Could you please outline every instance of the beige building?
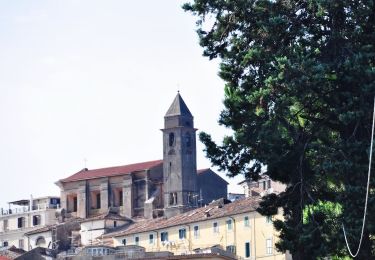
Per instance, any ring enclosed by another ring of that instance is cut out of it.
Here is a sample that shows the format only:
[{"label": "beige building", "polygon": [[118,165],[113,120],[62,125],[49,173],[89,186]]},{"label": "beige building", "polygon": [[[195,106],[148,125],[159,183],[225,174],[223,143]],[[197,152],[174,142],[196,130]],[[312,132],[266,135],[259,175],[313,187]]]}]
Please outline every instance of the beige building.
[{"label": "beige building", "polygon": [[257,181],[249,180],[245,180],[239,183],[238,184],[242,186],[244,190],[245,197],[251,197],[258,196],[262,197],[268,194],[274,193],[277,194],[286,190],[286,185],[272,180],[266,175],[264,174],[260,176],[260,177]]},{"label": "beige building", "polygon": [[[59,197],[53,197],[48,197],[32,198],[29,200],[22,200],[9,202],[9,209],[5,210],[1,208],[0,215],[0,247],[9,247],[14,246],[21,249],[28,250],[28,244],[25,233],[53,224],[57,222],[55,215],[56,209],[59,208],[60,201]],[[34,242],[36,246],[47,246],[46,241],[42,239]]]},{"label": "beige building", "polygon": [[[256,210],[258,206],[259,200],[254,198],[247,198],[225,204],[223,199],[212,203],[205,207],[200,208],[169,218],[159,218],[151,221],[145,220],[136,222],[119,231],[107,233],[103,237],[114,244],[111,246],[132,245],[144,247],[147,252],[169,251],[177,255],[191,254],[198,249],[218,246],[245,259],[249,259],[280,260],[289,259],[287,255],[276,251],[274,244],[278,239],[278,235],[274,228],[270,217],[261,216]],[[281,217],[281,214],[274,217]]]}]

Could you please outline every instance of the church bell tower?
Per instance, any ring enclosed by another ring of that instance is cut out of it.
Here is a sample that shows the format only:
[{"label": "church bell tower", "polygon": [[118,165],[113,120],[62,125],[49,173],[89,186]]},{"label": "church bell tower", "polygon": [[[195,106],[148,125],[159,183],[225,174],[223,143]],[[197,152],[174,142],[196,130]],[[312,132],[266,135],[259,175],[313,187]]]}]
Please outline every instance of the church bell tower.
[{"label": "church bell tower", "polygon": [[164,200],[165,216],[170,217],[184,212],[197,206],[197,178],[196,155],[196,129],[194,128],[193,117],[191,113],[179,93],[178,93],[166,114],[164,118],[163,141],[163,164],[164,194]]}]

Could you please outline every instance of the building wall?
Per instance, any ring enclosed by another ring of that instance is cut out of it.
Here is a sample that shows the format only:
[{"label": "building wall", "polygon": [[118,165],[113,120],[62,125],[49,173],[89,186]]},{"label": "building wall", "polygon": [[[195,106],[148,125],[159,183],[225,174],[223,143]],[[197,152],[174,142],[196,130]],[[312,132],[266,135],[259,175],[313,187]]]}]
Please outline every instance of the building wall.
[{"label": "building wall", "polygon": [[30,250],[34,248],[38,247],[38,245],[36,245],[38,239],[40,238],[44,238],[45,242],[45,244],[46,245],[42,246],[47,248],[50,244],[50,249],[51,247],[52,239],[52,235],[51,231],[45,231],[47,232],[42,232],[37,234],[33,234],[28,236],[28,250]]},{"label": "building wall", "polygon": [[197,176],[198,190],[200,196],[201,194],[202,198],[201,197],[202,201],[201,200],[202,205],[205,205],[210,203],[214,200],[216,200],[220,198],[227,198],[227,182],[221,178],[211,170],[209,168],[207,171]]},{"label": "building wall", "polygon": [[100,236],[104,233],[105,224],[105,220],[95,220],[97,221],[92,221],[81,223],[81,228],[80,232],[81,236],[81,243],[84,245],[91,245],[91,244],[96,242],[96,238]]},{"label": "building wall", "polygon": [[[28,246],[27,239],[24,235],[26,233],[33,230],[38,229],[44,226],[54,224],[56,224],[55,209],[48,209],[44,210],[40,209],[41,210],[35,210],[27,212],[0,216],[0,247],[5,243],[3,242],[8,242],[8,246],[16,246],[18,249],[20,245],[20,240],[23,240],[24,248],[22,249],[28,250]],[[33,216],[38,215],[41,217],[41,221],[39,225],[33,225]],[[18,228],[18,218],[23,217],[25,218],[25,226],[21,228]],[[4,220],[8,220],[8,230],[4,231]]]},{"label": "building wall", "polygon": [[[114,246],[121,246],[123,239],[126,239],[127,245],[135,245],[135,237],[139,237],[139,246],[145,247],[147,251],[162,251],[166,250],[174,252],[176,254],[183,254],[195,249],[209,247],[216,245],[220,245],[225,249],[229,246],[235,246],[237,255],[245,258],[245,243],[250,243],[250,249],[251,257],[255,256],[267,260],[280,260],[285,259],[286,255],[276,252],[274,245],[278,238],[271,222],[267,222],[267,218],[255,212],[235,215],[231,217],[225,217],[201,221],[187,225],[176,226],[158,230],[136,234],[118,237],[114,238]],[[267,254],[266,247],[267,239],[272,239],[272,254]],[[162,243],[160,240],[161,232],[168,232],[168,243]],[[179,229],[186,228],[186,239],[179,239]],[[154,242],[150,244],[149,237],[150,234],[154,234]],[[213,223],[218,223],[218,232],[214,232]],[[227,221],[232,221],[232,228],[228,229]],[[194,226],[198,226],[198,233],[195,237]],[[249,226],[245,226],[245,217],[248,217]]]}]

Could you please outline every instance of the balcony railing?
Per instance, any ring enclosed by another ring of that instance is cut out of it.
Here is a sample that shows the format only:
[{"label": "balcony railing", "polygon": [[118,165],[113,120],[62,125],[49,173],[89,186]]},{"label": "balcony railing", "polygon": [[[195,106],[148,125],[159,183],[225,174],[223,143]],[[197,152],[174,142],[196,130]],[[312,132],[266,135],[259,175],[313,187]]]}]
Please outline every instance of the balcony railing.
[{"label": "balcony railing", "polygon": [[57,204],[58,205],[44,203],[42,204],[38,204],[34,206],[33,206],[31,210],[30,209],[28,206],[14,208],[6,210],[2,209],[0,209],[0,216],[18,214],[20,214],[28,212],[40,211],[50,209],[59,209],[61,205]]}]

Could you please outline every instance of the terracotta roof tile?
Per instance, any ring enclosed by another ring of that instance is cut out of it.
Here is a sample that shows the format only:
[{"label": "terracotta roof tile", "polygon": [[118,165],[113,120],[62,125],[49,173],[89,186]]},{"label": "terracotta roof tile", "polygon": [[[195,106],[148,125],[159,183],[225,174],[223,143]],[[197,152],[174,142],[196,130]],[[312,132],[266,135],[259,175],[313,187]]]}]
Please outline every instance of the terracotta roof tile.
[{"label": "terracotta roof tile", "polygon": [[159,218],[151,220],[142,220],[128,226],[121,230],[109,233],[104,236],[113,237],[126,235],[144,232],[154,230],[159,230],[164,228],[186,224],[212,219],[248,212],[255,211],[259,204],[260,200],[256,198],[245,198],[223,205],[222,207],[218,207],[214,202],[206,207],[198,208],[176,216],[172,217],[168,219],[164,218]]},{"label": "terracotta roof tile", "polygon": [[126,217],[118,215],[119,214],[109,213],[103,213],[101,214],[87,218],[82,220],[81,223],[97,220],[101,220],[106,219],[112,220],[127,221],[132,222],[132,220]]},{"label": "terracotta roof tile", "polygon": [[68,182],[82,180],[104,177],[114,176],[126,174],[130,174],[132,172],[150,169],[160,165],[164,162],[161,160],[154,160],[156,161],[151,161],[120,166],[110,167],[106,168],[94,169],[92,170],[84,169],[64,179],[61,179],[60,182]]},{"label": "terracotta roof tile", "polygon": [[[103,168],[88,170],[89,169],[84,169],[66,178],[60,180],[60,182],[69,182],[83,180],[99,178],[104,177],[117,176],[127,174],[138,171],[147,170],[153,168],[162,164],[164,160],[156,160],[126,165]],[[198,175],[203,174],[208,172],[209,168],[204,169],[200,169],[196,171]]]}]

